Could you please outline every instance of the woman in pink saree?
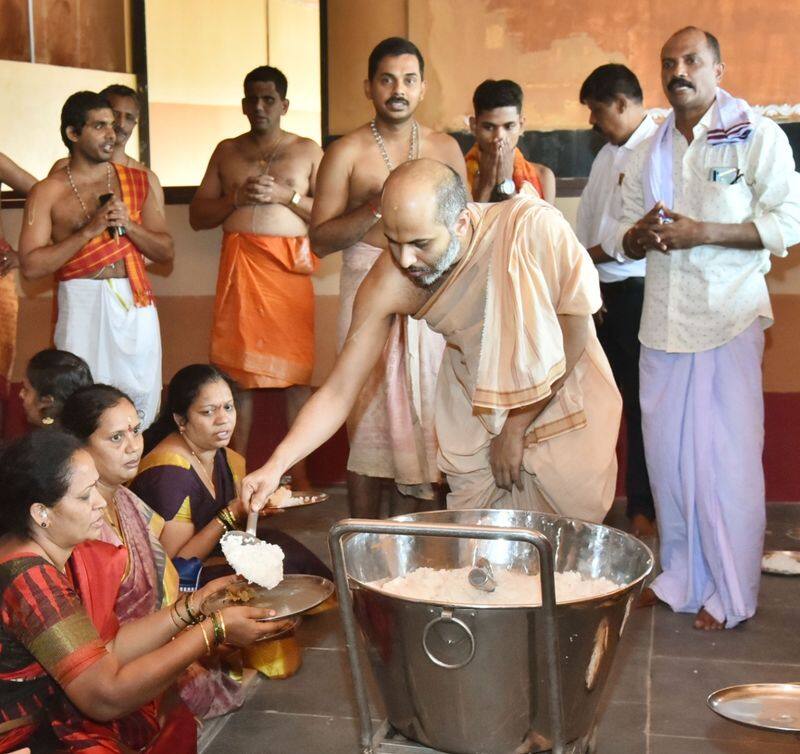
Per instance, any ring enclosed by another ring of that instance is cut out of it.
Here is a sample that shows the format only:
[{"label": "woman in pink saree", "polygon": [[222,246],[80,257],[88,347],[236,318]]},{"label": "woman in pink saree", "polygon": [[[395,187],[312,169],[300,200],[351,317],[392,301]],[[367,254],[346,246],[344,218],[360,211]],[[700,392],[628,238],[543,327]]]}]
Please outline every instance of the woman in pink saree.
[{"label": "woman in pink saree", "polygon": [[[107,502],[106,517],[99,539],[127,551],[127,563],[115,605],[115,612],[121,624],[146,616],[175,601],[178,593],[178,574],[159,541],[164,520],[124,485],[136,475],[143,450],[141,420],[129,398],[114,387],[99,384],[77,389],[66,402],[61,415],[62,427],[83,441],[99,472],[98,489]],[[237,708],[243,703],[243,688],[219,663],[207,665],[193,663],[178,681],[180,696],[196,717],[208,718],[224,714]]]}]

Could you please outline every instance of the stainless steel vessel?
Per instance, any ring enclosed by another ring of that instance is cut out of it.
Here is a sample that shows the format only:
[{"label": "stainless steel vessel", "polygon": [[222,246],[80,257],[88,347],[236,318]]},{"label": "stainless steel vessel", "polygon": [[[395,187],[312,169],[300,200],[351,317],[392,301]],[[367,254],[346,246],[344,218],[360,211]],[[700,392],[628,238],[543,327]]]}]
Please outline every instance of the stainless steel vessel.
[{"label": "stainless steel vessel", "polygon": [[[435,511],[400,517],[387,522],[351,521],[332,531],[332,549],[338,572],[346,569],[355,612],[392,726],[405,736],[440,751],[455,754],[524,754],[561,749],[566,744],[588,735],[628,615],[654,560],[648,548],[634,537],[612,528],[532,512],[503,510]],[[534,574],[543,573],[543,607],[436,604],[401,598],[381,591],[368,583],[405,574],[419,567],[456,568],[474,565],[479,556],[487,558],[495,568],[510,568]],[[620,585],[617,591],[599,598],[559,604],[552,613],[550,563],[554,571],[578,571],[585,576],[608,578]]]}]

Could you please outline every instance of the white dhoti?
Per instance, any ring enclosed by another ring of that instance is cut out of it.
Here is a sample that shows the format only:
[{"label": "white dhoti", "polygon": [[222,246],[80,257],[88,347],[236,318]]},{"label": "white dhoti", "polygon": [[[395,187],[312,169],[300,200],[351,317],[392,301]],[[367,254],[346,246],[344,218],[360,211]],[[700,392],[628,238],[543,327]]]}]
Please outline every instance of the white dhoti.
[{"label": "white dhoti", "polygon": [[[396,317],[382,356],[365,385],[348,420],[348,436],[350,448],[348,471],[372,477],[392,478],[404,494],[431,499],[433,495],[431,484],[441,480],[436,461],[437,447],[434,428],[434,401],[437,377],[445,344],[443,337],[429,329],[426,324],[407,317]],[[340,305],[338,321],[338,344],[341,351],[350,326],[353,304],[358,288],[383,250],[364,243],[359,243],[343,251],[343,264],[340,277]]]},{"label": "white dhoti", "polygon": [[158,412],[162,387],[162,354],[159,321],[155,305],[135,307],[130,285],[126,278],[102,280],[80,279],[58,282],[58,315],[54,336],[55,347],[77,354],[86,361],[96,382],[113,385],[129,395],[142,418],[144,429],[153,422]]},{"label": "white dhoti", "polygon": [[670,353],[642,347],[640,361],[640,391],[646,459],[657,510],[663,571],[651,585],[657,596],[677,612],[698,612],[702,607],[729,628],[752,616],[756,610],[765,525],[765,494],[762,462],[764,417],[761,367],[765,335],[758,321],[734,339],[720,347],[697,353]]}]

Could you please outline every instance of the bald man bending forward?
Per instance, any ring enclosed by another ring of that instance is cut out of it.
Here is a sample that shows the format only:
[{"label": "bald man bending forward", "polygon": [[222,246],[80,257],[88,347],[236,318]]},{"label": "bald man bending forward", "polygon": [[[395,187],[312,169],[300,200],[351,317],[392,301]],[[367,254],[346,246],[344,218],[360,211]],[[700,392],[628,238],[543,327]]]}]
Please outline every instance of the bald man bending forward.
[{"label": "bald man bending forward", "polygon": [[344,348],[328,380],[301,412],[293,428],[264,466],[244,479],[243,497],[259,509],[287,469],[325,441],[344,422],[386,340],[393,314],[419,317],[444,336],[448,344],[437,387],[436,429],[440,446],[439,464],[451,487],[448,508],[513,508],[554,512],[591,521],[601,521],[613,500],[617,470],[615,452],[622,403],[607,361],[594,332],[591,316],[601,305],[598,278],[590,259],[559,211],[530,195],[494,205],[468,204],[462,182],[451,168],[433,160],[417,160],[398,167],[387,180],[382,199],[384,228],[388,246],[363,283],[356,298],[352,323]]}]

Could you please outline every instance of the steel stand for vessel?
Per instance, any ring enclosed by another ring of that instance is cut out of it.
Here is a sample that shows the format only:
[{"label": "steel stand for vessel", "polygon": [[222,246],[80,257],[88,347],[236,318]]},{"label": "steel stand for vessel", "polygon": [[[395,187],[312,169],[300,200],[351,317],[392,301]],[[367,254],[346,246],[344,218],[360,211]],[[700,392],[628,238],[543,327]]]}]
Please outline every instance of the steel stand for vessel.
[{"label": "steel stand for vessel", "polygon": [[[379,725],[373,739],[373,750],[375,754],[448,754],[407,739],[393,729],[387,720]],[[594,731],[584,738],[566,745],[564,750],[565,754],[595,754],[594,740]]]},{"label": "steel stand for vessel", "polygon": [[373,728],[366,681],[358,650],[358,638],[342,540],[346,536],[359,533],[372,534],[444,537],[490,540],[504,539],[528,543],[536,549],[539,557],[545,642],[548,651],[544,663],[548,671],[548,698],[551,714],[552,747],[551,754],[591,754],[589,738],[566,744],[564,740],[563,714],[557,626],[553,552],[549,540],[540,532],[528,529],[466,525],[391,522],[366,519],[346,519],[331,527],[329,540],[350,667],[355,688],[360,727],[359,754],[448,754],[399,736],[385,721],[376,733]]}]

